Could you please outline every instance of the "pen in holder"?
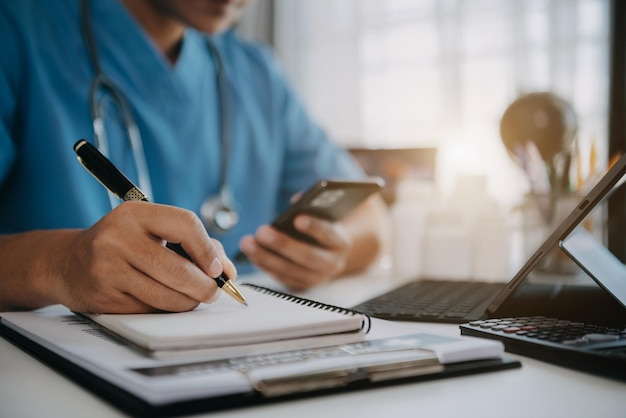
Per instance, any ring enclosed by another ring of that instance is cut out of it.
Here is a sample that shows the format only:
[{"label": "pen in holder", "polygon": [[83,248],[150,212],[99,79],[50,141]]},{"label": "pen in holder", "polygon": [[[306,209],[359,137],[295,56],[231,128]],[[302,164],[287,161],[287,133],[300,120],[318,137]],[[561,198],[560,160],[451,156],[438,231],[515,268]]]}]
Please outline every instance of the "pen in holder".
[{"label": "pen in holder", "polygon": [[[504,145],[513,161],[522,168],[529,182],[530,190],[521,206],[523,247],[523,257],[530,257],[544,240],[572,210],[581,197],[570,189],[570,170],[572,159],[572,153],[578,128],[576,115],[572,105],[562,98],[550,92],[535,92],[522,95],[509,105],[503,114],[500,125],[500,134]],[[549,273],[560,274],[572,274],[576,267],[558,247],[540,264],[539,269]]]}]

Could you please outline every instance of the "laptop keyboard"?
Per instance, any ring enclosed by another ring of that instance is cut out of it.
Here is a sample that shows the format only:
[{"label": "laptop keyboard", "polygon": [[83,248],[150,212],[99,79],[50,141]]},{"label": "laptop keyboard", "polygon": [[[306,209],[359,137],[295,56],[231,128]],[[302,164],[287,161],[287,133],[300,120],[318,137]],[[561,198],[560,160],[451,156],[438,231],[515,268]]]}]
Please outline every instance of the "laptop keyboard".
[{"label": "laptop keyboard", "polygon": [[386,319],[408,321],[427,322],[462,323],[481,318],[488,304],[504,285],[500,283],[429,280],[421,280],[412,282],[362,303],[351,308],[371,316]]},{"label": "laptop keyboard", "polygon": [[520,317],[480,320],[460,325],[461,334],[499,340],[503,342],[507,351],[572,368],[626,380],[626,324],[619,326],[606,326],[539,316]]}]

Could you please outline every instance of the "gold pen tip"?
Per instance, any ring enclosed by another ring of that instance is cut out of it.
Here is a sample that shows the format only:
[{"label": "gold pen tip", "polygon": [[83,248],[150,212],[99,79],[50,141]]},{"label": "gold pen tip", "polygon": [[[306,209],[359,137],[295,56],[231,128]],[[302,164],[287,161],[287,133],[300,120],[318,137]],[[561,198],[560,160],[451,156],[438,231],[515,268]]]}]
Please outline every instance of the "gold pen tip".
[{"label": "gold pen tip", "polygon": [[222,287],[222,290],[229,294],[233,298],[246,306],[248,306],[248,305],[244,297],[231,281],[227,281]]}]

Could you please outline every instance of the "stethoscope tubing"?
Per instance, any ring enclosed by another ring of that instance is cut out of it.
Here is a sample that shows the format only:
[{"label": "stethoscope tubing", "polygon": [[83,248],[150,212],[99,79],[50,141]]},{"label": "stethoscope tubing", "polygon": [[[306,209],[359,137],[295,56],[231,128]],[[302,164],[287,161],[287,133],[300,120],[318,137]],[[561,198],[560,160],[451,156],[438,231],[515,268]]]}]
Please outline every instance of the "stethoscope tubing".
[{"label": "stethoscope tubing", "polygon": [[[81,20],[87,49],[95,74],[90,86],[89,95],[90,110],[92,118],[96,146],[102,154],[109,158],[109,145],[105,125],[105,111],[102,99],[98,100],[98,92],[103,91],[108,93],[109,100],[119,107],[138,178],[139,187],[149,199],[154,199],[153,190],[142,139],[139,129],[133,117],[132,109],[124,94],[104,72],[101,67],[91,25],[88,0],[81,0]],[[214,205],[216,210],[202,211],[201,218],[205,212],[212,213],[212,219],[202,219],[206,227],[223,231],[232,229],[238,221],[236,205],[228,179],[227,163],[229,156],[229,139],[231,135],[228,110],[230,105],[227,92],[227,82],[224,72],[224,66],[217,46],[207,37],[207,45],[215,63],[218,82],[218,90],[220,105],[220,133],[221,149],[220,180],[220,191],[218,196],[210,196],[204,201],[203,206]],[[233,225],[223,226],[217,224],[217,228],[212,227],[216,225],[215,214],[223,210],[232,213],[236,220]],[[109,200],[113,209],[120,201],[109,192]]]}]

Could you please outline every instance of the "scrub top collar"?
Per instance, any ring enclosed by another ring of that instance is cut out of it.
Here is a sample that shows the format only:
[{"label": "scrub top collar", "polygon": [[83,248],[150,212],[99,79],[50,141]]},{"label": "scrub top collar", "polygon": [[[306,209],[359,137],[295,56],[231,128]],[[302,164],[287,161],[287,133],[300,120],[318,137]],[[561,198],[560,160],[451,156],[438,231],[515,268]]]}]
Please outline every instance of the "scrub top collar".
[{"label": "scrub top collar", "polygon": [[[206,75],[210,69],[215,77],[214,63],[206,61],[210,54],[206,41],[207,36],[192,29],[186,29],[180,54],[175,64],[171,64],[121,2],[117,0],[91,0],[89,13],[91,26],[103,72],[115,82],[120,84],[122,79],[128,84],[118,86],[124,91],[135,89],[139,94],[148,96],[155,91],[153,86],[158,85],[160,90],[166,88],[168,97],[184,100],[193,90],[198,74]],[[124,39],[124,50],[119,49],[119,39]],[[212,37],[218,45],[222,35]],[[127,55],[128,49],[134,52]]]}]

